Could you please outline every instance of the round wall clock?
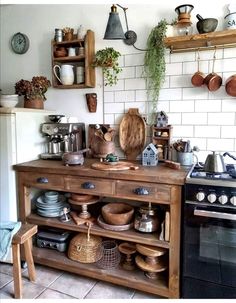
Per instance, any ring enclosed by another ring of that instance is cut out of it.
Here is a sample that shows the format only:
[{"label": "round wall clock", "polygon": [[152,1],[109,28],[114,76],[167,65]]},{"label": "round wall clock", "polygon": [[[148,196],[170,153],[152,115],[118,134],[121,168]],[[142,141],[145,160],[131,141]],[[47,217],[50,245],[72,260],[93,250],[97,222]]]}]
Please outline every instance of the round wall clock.
[{"label": "round wall clock", "polygon": [[12,48],[13,51],[18,54],[22,54],[26,53],[29,48],[29,38],[24,34],[19,32],[15,34],[14,34],[11,40],[11,44]]}]

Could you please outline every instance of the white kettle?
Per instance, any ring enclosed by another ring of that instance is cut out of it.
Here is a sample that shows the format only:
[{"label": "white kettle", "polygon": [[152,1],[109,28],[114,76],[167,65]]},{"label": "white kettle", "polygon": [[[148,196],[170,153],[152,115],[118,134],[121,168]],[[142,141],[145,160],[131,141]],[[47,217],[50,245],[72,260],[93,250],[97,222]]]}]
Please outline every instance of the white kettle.
[{"label": "white kettle", "polygon": [[[58,81],[64,85],[72,85],[74,82],[74,76],[73,65],[65,64],[64,64],[60,66],[59,65],[55,65],[53,68],[54,74]],[[57,73],[57,69],[59,70],[60,78]]]}]

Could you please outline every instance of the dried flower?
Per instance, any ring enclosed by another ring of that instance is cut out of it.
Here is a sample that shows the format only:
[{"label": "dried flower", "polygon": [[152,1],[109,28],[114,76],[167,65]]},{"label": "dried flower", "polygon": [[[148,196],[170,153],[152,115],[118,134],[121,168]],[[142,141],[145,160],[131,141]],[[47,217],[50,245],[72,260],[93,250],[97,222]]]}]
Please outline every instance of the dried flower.
[{"label": "dried flower", "polygon": [[39,98],[43,98],[41,99],[46,100],[45,94],[47,90],[51,85],[50,81],[45,77],[41,76],[37,76],[32,78],[31,82],[27,80],[22,79],[15,84],[15,93],[19,95],[19,96],[23,95],[25,99],[25,100],[29,100]]}]

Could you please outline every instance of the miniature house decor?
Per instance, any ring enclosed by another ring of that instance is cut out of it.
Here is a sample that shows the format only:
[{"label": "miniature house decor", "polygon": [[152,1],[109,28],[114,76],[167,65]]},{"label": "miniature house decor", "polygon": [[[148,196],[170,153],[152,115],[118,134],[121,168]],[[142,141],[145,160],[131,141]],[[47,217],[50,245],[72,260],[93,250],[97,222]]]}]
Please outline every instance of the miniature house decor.
[{"label": "miniature house decor", "polygon": [[168,124],[168,117],[164,111],[159,111],[161,112],[157,112],[156,123],[156,127],[166,127]]},{"label": "miniature house decor", "polygon": [[142,153],[142,165],[145,166],[156,166],[158,162],[158,153],[157,148],[153,145],[155,144],[151,143],[150,144],[146,146]]}]

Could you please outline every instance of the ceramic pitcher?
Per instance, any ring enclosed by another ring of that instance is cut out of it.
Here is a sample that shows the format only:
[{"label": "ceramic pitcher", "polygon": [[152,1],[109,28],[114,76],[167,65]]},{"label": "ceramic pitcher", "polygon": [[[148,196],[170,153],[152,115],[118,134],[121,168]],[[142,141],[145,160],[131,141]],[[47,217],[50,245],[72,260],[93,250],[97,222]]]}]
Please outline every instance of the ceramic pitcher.
[{"label": "ceramic pitcher", "polygon": [[[55,65],[53,68],[54,74],[58,81],[64,85],[72,85],[74,82],[74,76],[73,65],[70,65],[64,64],[60,66],[59,65]],[[60,76],[58,78],[57,70],[58,68]]]}]

